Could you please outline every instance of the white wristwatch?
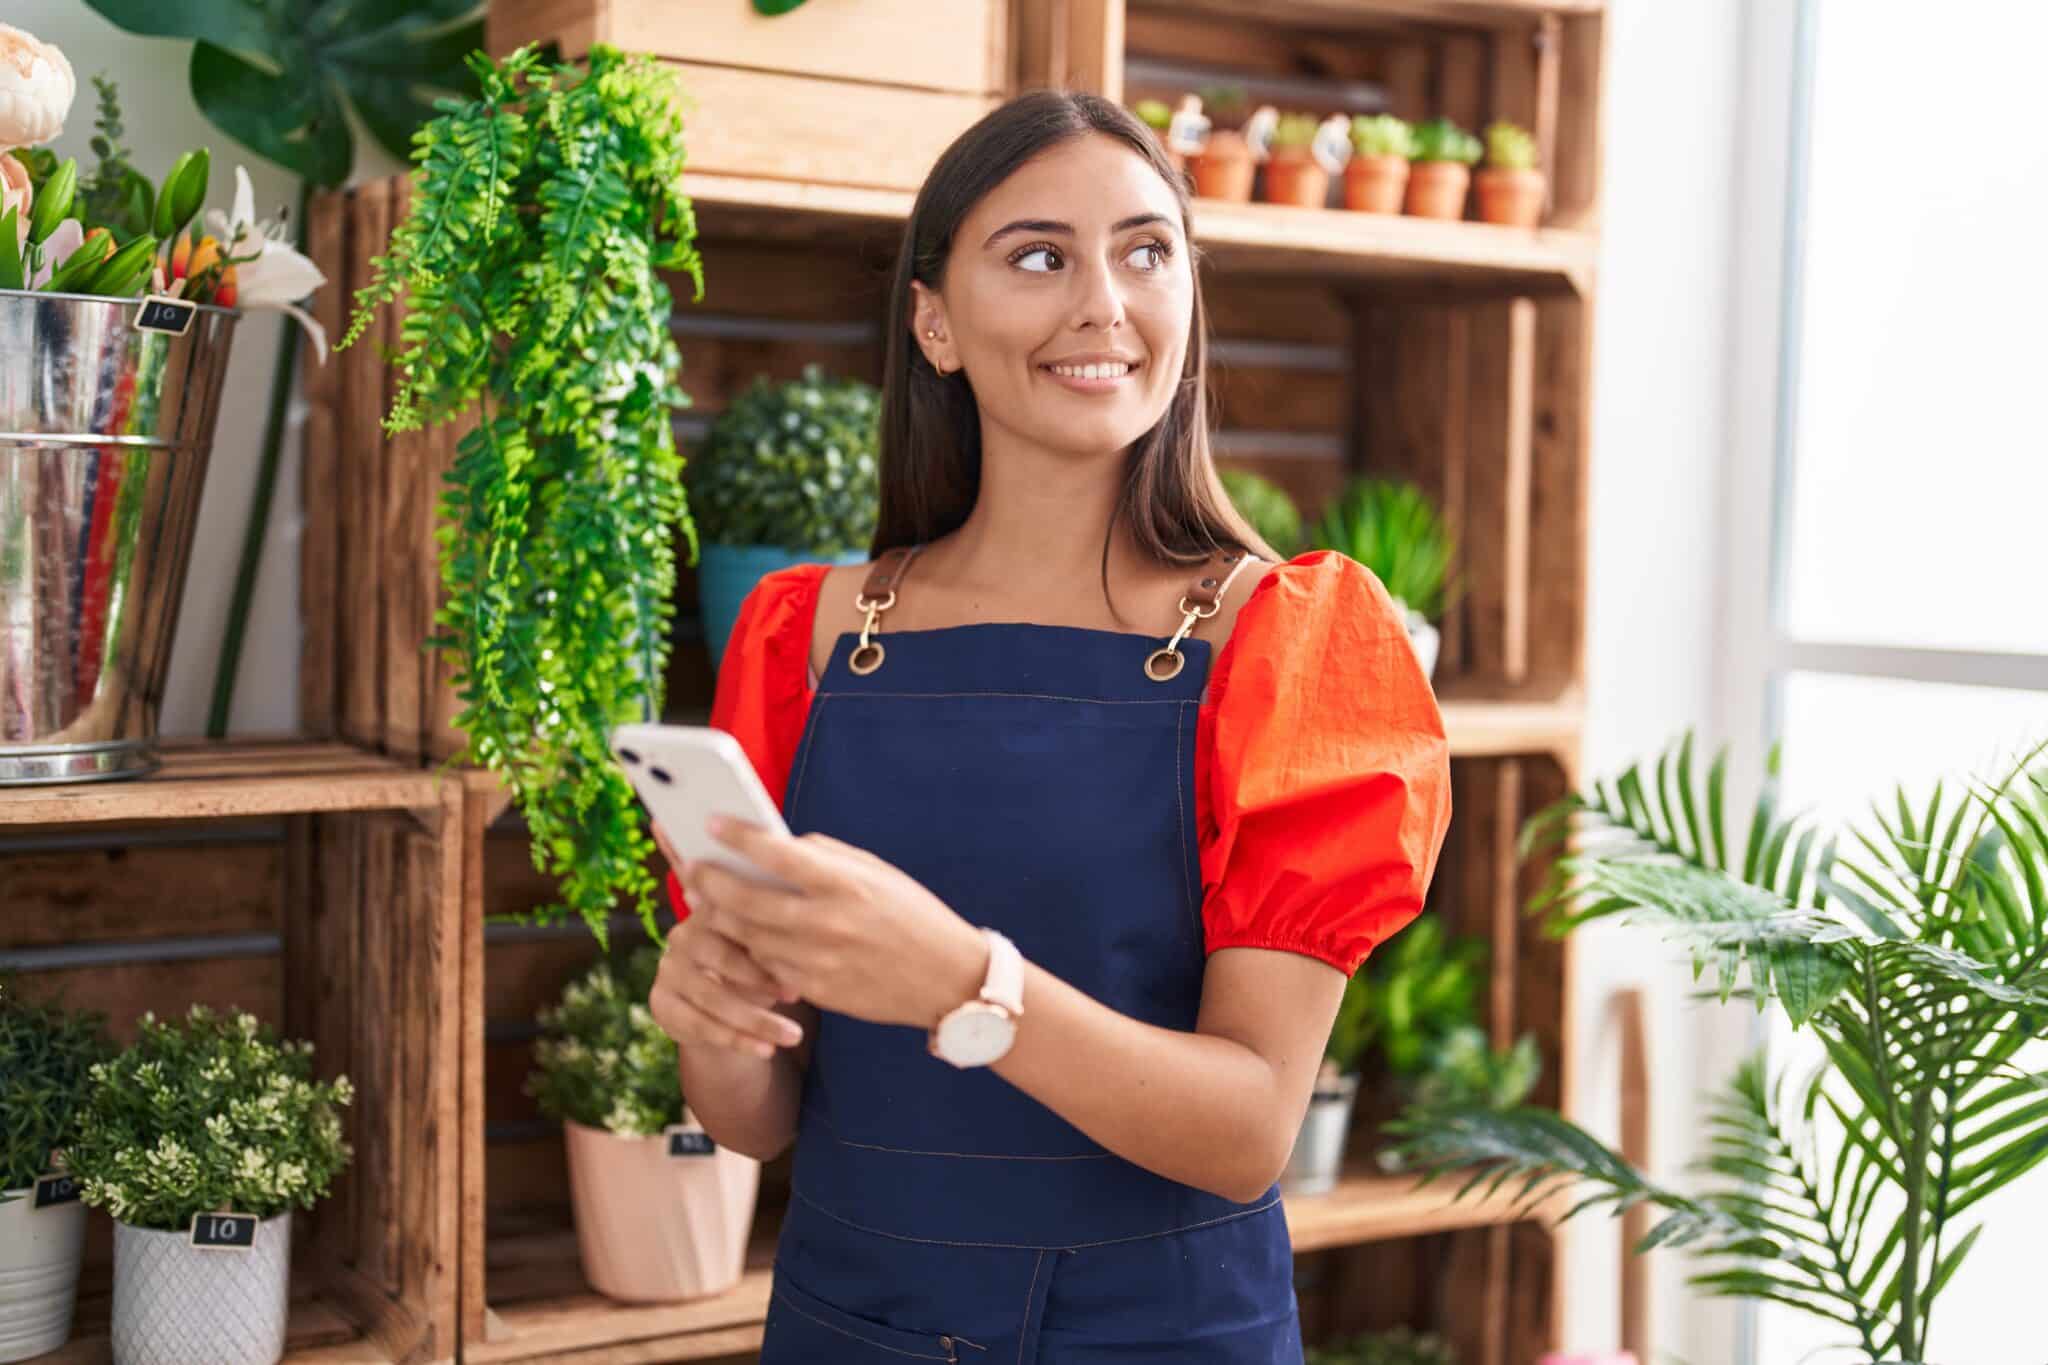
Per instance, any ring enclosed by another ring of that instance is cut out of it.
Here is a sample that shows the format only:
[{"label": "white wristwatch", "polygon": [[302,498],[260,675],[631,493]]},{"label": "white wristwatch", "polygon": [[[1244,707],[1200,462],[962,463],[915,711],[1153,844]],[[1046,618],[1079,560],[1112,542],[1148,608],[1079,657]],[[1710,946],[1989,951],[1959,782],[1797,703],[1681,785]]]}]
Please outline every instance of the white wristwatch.
[{"label": "white wristwatch", "polygon": [[930,1030],[929,1052],[958,1068],[988,1066],[1003,1057],[1013,1045],[1023,1009],[1024,960],[1015,945],[999,932],[985,927],[981,929],[991,948],[987,972],[979,996],[952,1009]]}]

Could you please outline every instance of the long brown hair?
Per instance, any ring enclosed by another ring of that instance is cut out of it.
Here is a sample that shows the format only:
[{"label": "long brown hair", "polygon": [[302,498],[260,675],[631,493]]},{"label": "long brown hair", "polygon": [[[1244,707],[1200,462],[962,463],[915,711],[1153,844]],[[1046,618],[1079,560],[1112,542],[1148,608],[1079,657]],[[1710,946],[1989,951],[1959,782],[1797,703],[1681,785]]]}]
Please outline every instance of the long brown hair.
[{"label": "long brown hair", "polygon": [[[1185,229],[1190,217],[1189,194],[1150,129],[1121,107],[1093,94],[1039,90],[1010,99],[964,132],[941,154],[920,190],[904,231],[891,287],[880,429],[879,512],[871,556],[900,545],[924,543],[960,527],[972,510],[980,484],[981,446],[977,401],[963,371],[941,376],[912,341],[913,279],[940,288],[955,234],[970,209],[1025,162],[1054,145],[1093,132],[1115,137],[1146,161],[1175,192]],[[1127,523],[1138,546],[1163,565],[1193,565],[1223,548],[1246,549],[1270,559],[1281,559],[1230,503],[1217,477],[1210,448],[1206,362],[1207,322],[1195,246],[1187,242],[1194,279],[1193,310],[1184,367],[1175,395],[1162,419],[1130,447],[1115,515]],[[1103,572],[1105,598],[1111,527],[1104,527]]]}]

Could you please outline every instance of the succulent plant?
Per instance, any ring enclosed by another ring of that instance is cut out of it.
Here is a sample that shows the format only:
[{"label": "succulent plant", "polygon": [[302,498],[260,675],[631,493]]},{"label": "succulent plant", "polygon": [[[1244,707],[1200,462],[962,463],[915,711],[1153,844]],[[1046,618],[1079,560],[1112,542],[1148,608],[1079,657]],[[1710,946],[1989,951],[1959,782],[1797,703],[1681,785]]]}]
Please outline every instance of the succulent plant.
[{"label": "succulent plant", "polygon": [[873,535],[878,507],[878,422],[881,393],[860,380],[828,378],[816,364],[806,366],[800,379],[778,383],[760,377],[713,422],[686,474],[691,509],[702,538],[716,544],[771,545],[828,556],[866,547]]},{"label": "succulent plant", "polygon": [[1314,114],[1298,113],[1287,113],[1281,115],[1275,124],[1270,147],[1275,150],[1285,149],[1306,152],[1313,143],[1322,121]]},{"label": "succulent plant", "polygon": [[1507,120],[1496,120],[1485,129],[1486,162],[1490,167],[1506,170],[1527,170],[1536,167],[1537,151],[1534,139],[1526,130]]},{"label": "succulent plant", "polygon": [[1414,129],[1416,148],[1412,159],[1419,162],[1454,162],[1470,165],[1480,160],[1482,149],[1479,139],[1446,117],[1438,117],[1422,123]]},{"label": "succulent plant", "polygon": [[1219,473],[1225,491],[1234,507],[1276,552],[1291,557],[1298,552],[1302,539],[1303,524],[1300,512],[1292,497],[1279,485],[1250,471],[1224,468]]},{"label": "succulent plant", "polygon": [[1386,156],[1413,158],[1416,149],[1415,130],[1410,123],[1390,113],[1370,116],[1358,115],[1352,120],[1350,135],[1355,153],[1363,157]]},{"label": "succulent plant", "polygon": [[1132,106],[1132,112],[1149,127],[1161,132],[1166,131],[1170,124],[1172,116],[1172,108],[1164,102],[1156,99],[1144,99]]}]

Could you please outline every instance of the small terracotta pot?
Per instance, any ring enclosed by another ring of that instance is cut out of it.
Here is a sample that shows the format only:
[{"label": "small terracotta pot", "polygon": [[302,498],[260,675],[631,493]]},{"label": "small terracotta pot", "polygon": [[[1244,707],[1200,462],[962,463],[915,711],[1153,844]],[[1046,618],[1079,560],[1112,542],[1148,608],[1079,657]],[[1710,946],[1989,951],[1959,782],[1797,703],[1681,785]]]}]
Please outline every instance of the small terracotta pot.
[{"label": "small terracotta pot", "polygon": [[1408,215],[1434,219],[1457,220],[1463,217],[1464,203],[1470,179],[1469,167],[1459,162],[1419,162],[1412,165],[1406,192],[1405,210]]},{"label": "small terracotta pot", "polygon": [[1323,208],[1327,203],[1330,175],[1306,152],[1287,151],[1274,154],[1266,163],[1265,202],[1308,208]]},{"label": "small terracotta pot", "polygon": [[1344,182],[1345,205],[1350,210],[1397,215],[1402,211],[1403,198],[1410,176],[1410,163],[1405,157],[1385,155],[1368,157],[1356,156],[1346,164]]},{"label": "small terracotta pot", "polygon": [[740,1279],[753,1221],[760,1171],[759,1162],[721,1146],[708,1156],[671,1157],[663,1136],[628,1138],[570,1121],[564,1123],[575,1224],[585,1277],[601,1295],[624,1302],[669,1302],[715,1295],[730,1289]]},{"label": "small terracotta pot", "polygon": [[1535,228],[1541,221],[1546,191],[1546,178],[1543,172],[1534,169],[1516,170],[1489,168],[1477,171],[1474,180],[1480,217],[1486,222],[1525,228]]},{"label": "small terracotta pot", "polygon": [[1255,168],[1249,147],[1240,133],[1226,130],[1212,133],[1202,151],[1187,157],[1188,170],[1192,173],[1196,196],[1200,197],[1245,202],[1251,197]]}]

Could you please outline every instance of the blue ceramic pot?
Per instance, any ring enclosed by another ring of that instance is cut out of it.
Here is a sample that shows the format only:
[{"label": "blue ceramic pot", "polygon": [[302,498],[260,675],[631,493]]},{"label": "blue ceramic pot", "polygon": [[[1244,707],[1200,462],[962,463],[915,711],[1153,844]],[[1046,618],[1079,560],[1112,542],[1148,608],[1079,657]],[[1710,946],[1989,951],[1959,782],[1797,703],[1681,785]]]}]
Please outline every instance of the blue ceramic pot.
[{"label": "blue ceramic pot", "polygon": [[745,597],[766,574],[777,570],[805,563],[855,564],[869,562],[866,549],[851,550],[836,556],[821,556],[814,552],[774,546],[717,544],[701,541],[698,570],[700,606],[708,646],[715,670],[721,663],[724,649]]}]

